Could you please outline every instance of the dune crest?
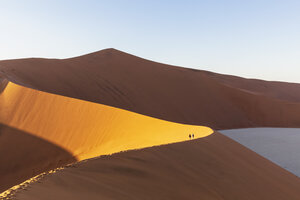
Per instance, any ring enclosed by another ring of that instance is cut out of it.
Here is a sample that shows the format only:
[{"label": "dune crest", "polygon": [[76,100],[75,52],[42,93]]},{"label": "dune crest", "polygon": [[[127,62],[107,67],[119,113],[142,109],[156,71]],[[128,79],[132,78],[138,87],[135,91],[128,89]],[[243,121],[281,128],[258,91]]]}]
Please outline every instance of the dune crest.
[{"label": "dune crest", "polygon": [[39,91],[21,86],[10,82],[0,96],[0,123],[6,124],[12,127],[25,131],[55,144],[67,150],[80,160],[100,155],[115,153],[120,151],[182,141],[189,139],[189,134],[194,134],[196,138],[204,137],[212,133],[212,129],[202,126],[185,125],[152,118],[124,110],[103,105]]},{"label": "dune crest", "polygon": [[39,90],[120,108],[153,117],[179,123],[209,126],[214,129],[225,129],[251,127],[300,127],[300,121],[298,115],[294,111],[300,112],[300,84],[296,84],[247,79],[198,70],[168,65],[144,59],[113,49],[107,49],[97,52],[69,59],[49,59],[35,58],[0,61],[0,74],[9,80],[27,87]]},{"label": "dune crest", "polygon": [[[202,169],[199,180],[194,180],[193,184],[200,182],[204,196],[213,199],[222,199],[225,194],[230,199],[239,199],[250,194],[256,199],[266,199],[270,197],[264,191],[273,192],[272,199],[287,196],[296,200],[299,195],[299,180],[281,168],[277,167],[250,151],[244,151],[243,147],[218,134],[212,134],[214,129],[222,129],[263,126],[282,127],[300,127],[300,84],[296,84],[251,80],[191,69],[167,65],[147,60],[113,49],[105,50],[69,59],[46,59],[36,58],[0,61],[1,88],[0,97],[0,126],[1,130],[0,135],[0,143],[6,144],[2,149],[11,151],[7,160],[15,160],[19,162],[1,163],[2,171],[11,182],[4,187],[11,186],[40,173],[75,161],[118,152],[189,140],[189,135],[194,134],[196,138],[203,138],[208,144],[200,142],[201,146],[191,145],[189,151],[179,148],[183,158],[189,158],[182,173],[196,171]],[[176,164],[178,157],[168,160],[169,150],[162,154],[160,152],[163,148],[152,148],[162,160],[153,159],[160,164],[166,160]],[[176,187],[182,187],[182,182],[176,182],[172,178],[178,174],[176,169],[164,180],[156,179],[152,184],[174,182]],[[35,141],[35,145],[23,146],[22,141],[16,142],[22,147],[17,150],[12,148],[16,141],[26,138],[28,142]],[[197,151],[201,157],[197,169],[190,165],[195,161],[189,156]],[[24,162],[27,156],[25,152],[31,152],[37,159],[29,163]],[[50,149],[51,156],[44,152],[40,155],[39,147],[44,144]],[[121,173],[127,173],[126,178],[131,179],[136,174],[121,167]],[[242,184],[241,192],[231,191],[235,186]],[[33,166],[40,171],[19,170],[21,165],[23,169],[29,169]],[[215,179],[225,174],[224,179],[219,181]],[[6,182],[0,176],[0,185],[4,185],[1,181]],[[193,191],[197,196],[198,186]],[[212,191],[216,184],[219,189]],[[17,166],[12,167],[7,163],[12,163]],[[117,179],[112,181],[112,185],[117,183]],[[227,140],[226,149],[222,146]],[[205,182],[211,183],[208,189]],[[252,188],[259,185],[260,189]],[[211,140],[205,140],[208,135]],[[37,152],[32,150],[37,146]],[[42,156],[44,162],[39,162]],[[182,177],[183,182],[188,179]],[[163,170],[168,172],[168,167]]]},{"label": "dune crest", "polygon": [[[212,129],[202,126],[185,125],[166,121],[145,116],[113,107],[62,96],[48,93],[28,88],[9,82],[0,95],[0,123],[25,132],[62,148],[74,156],[77,160],[81,160],[101,155],[116,153],[117,152],[182,141],[189,139],[189,134],[194,134],[196,138],[204,137],[212,133]],[[17,173],[15,171],[2,173]],[[21,151],[19,156],[24,156]],[[16,161],[21,158],[15,157]],[[37,161],[36,166],[40,165]]]},{"label": "dune crest", "polygon": [[174,200],[191,199],[218,200],[298,200],[300,193],[300,179],[292,174],[230,139],[216,132],[210,136],[196,140],[171,144],[155,147],[118,153],[111,156],[105,156],[83,162],[78,163],[41,179],[37,182],[30,183],[28,188],[19,190],[14,193],[16,199],[29,200],[50,200],[54,199],[61,200],[101,199],[108,200],[154,199],[163,200],[170,199]]}]

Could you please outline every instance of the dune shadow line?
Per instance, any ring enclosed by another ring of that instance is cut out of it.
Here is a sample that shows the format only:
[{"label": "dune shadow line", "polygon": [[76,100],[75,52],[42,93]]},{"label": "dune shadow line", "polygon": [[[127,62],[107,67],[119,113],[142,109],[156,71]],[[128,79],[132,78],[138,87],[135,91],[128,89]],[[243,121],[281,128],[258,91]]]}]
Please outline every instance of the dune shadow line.
[{"label": "dune shadow line", "polygon": [[50,142],[30,134],[21,130],[16,129],[0,123],[0,162],[1,160],[0,169],[0,193],[11,187],[20,183],[34,176],[46,171],[60,167],[67,164],[72,163],[77,161],[75,157],[71,153],[60,147]]}]

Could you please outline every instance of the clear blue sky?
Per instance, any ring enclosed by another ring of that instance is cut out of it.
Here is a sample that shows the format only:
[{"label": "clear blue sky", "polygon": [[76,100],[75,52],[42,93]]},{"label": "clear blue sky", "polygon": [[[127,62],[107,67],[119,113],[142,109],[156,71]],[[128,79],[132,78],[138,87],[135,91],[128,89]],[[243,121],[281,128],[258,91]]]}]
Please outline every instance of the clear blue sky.
[{"label": "clear blue sky", "polygon": [[59,0],[0,0],[0,59],[7,59],[25,57],[38,57],[61,58],[76,56],[111,47],[149,59],[165,63],[248,77],[295,82],[300,82],[300,0],[294,0],[195,0]]}]

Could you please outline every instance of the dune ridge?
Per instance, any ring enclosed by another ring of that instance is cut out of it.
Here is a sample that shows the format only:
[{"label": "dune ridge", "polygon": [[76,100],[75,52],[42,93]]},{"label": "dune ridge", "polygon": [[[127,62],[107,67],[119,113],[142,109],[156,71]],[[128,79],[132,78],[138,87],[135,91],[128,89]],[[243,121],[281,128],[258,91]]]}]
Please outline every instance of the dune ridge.
[{"label": "dune ridge", "polygon": [[199,139],[143,149],[130,151],[102,157],[75,164],[43,178],[38,182],[33,183],[25,190],[20,189],[13,195],[17,199],[27,200],[70,199],[74,200],[81,199],[102,199],[106,200],[127,199],[177,199],[234,200],[264,200],[268,199],[279,200],[285,199],[294,200],[299,199],[300,191],[300,179],[292,174],[230,139],[217,132],[206,137]]},{"label": "dune ridge", "polygon": [[38,137],[24,131],[19,130],[0,123],[0,157],[1,161],[0,170],[0,191],[3,191],[27,179],[43,172],[47,170],[54,169],[69,163],[73,163],[78,160],[69,152],[60,147]]},{"label": "dune ridge", "polygon": [[[157,118],[180,123],[198,125],[205,125],[214,129],[225,129],[255,127],[300,127],[300,121],[297,114],[300,109],[300,84],[246,79],[232,76],[168,65],[147,60],[113,49],[106,49],[101,51],[69,59],[46,59],[36,58],[0,61],[0,74],[9,80],[24,86],[47,92],[103,104],[112,106]],[[259,107],[252,106],[259,102]]]},{"label": "dune ridge", "polygon": [[[195,138],[204,137],[212,133],[212,129],[202,126],[185,125],[156,119],[113,107],[57,95],[35,90],[9,82],[0,95],[0,123],[25,132],[55,145],[70,153],[77,160],[81,160],[101,155],[105,155],[128,150],[182,141],[189,139],[188,134],[194,134]],[[19,160],[24,160],[23,156],[33,157],[33,155],[23,155],[23,151],[18,154],[10,154],[8,151],[7,156],[14,156],[9,163],[26,164],[17,162]],[[5,169],[2,173],[7,175],[17,173],[18,171],[11,170],[12,166],[5,168],[5,163],[0,165]],[[40,166],[39,160],[35,160],[35,167],[39,166],[43,170],[49,170],[44,166]],[[53,162],[57,162],[55,158],[51,158]],[[27,178],[33,174],[28,172]],[[13,145],[14,141],[11,141],[9,145]],[[37,150],[34,154],[40,154]],[[23,179],[27,175],[22,174]],[[11,137],[8,133],[6,137]]]},{"label": "dune ridge", "polygon": [[[240,199],[249,195],[249,199],[282,199],[286,197],[294,199],[299,196],[299,180],[284,170],[218,133],[210,135],[214,129],[225,129],[263,126],[282,127],[300,127],[300,92],[300,85],[296,84],[246,79],[197,70],[167,65],[147,60],[113,49],[107,49],[95,53],[68,59],[46,59],[36,58],[0,61],[1,86],[0,91],[0,143],[3,150],[9,150],[5,158],[13,162],[4,163],[1,170],[10,182],[0,179],[0,191],[8,188],[38,174],[76,161],[117,152],[188,140],[188,134],[195,134],[196,138],[205,137],[197,142],[169,145],[165,151],[160,147],[149,148],[160,159],[142,158],[137,154],[137,161],[141,160],[146,163],[158,162],[164,166],[170,166],[167,162],[184,165],[182,169],[171,170],[168,177],[164,179],[145,179],[148,183],[140,182],[147,188],[159,183],[172,183],[176,189],[183,187],[185,192],[211,199]],[[132,162],[125,157],[129,152],[111,156],[113,162],[117,162],[117,171],[126,180],[133,180],[135,173],[147,171],[147,167],[139,169],[118,168],[121,161]],[[128,188],[123,191],[120,187],[116,194],[143,194]],[[187,178],[181,177],[182,183],[172,178],[187,172],[191,182],[187,181]],[[50,184],[50,188],[56,192],[67,188],[59,184],[57,189]],[[49,147],[43,152],[34,150],[35,146],[38,150],[42,144]],[[168,173],[167,168],[156,168],[157,173]],[[89,170],[90,175],[84,177],[93,182],[94,174]],[[103,190],[104,197],[110,200],[111,193]],[[115,179],[107,179],[111,185],[120,183]],[[201,155],[201,160],[190,157],[195,153]],[[37,158],[28,162],[25,152],[31,153],[28,159]],[[82,182],[75,180],[72,184],[77,187]],[[44,190],[41,184],[41,191],[34,190],[38,196]],[[31,192],[25,194],[29,199],[34,197]],[[96,189],[105,189],[104,185],[97,185]],[[20,148],[13,149],[16,140]],[[53,177],[66,173],[64,169]],[[200,187],[186,187],[183,183]],[[88,192],[94,187],[82,188]],[[46,176],[45,183],[53,176]],[[59,191],[58,195],[70,195]],[[94,159],[101,163],[104,158]],[[170,154],[168,147],[176,152]],[[175,189],[166,187],[167,192]],[[236,192],[235,185],[241,186]],[[173,195],[171,191],[163,195]],[[143,155],[144,150],[136,151]],[[28,145],[31,141],[35,141],[33,145]],[[27,142],[22,145],[24,137]],[[31,171],[32,167],[39,170]],[[198,178],[194,180],[191,174]],[[220,175],[223,180],[217,180]],[[158,189],[152,191],[157,194]],[[259,185],[258,189],[253,187]]]}]

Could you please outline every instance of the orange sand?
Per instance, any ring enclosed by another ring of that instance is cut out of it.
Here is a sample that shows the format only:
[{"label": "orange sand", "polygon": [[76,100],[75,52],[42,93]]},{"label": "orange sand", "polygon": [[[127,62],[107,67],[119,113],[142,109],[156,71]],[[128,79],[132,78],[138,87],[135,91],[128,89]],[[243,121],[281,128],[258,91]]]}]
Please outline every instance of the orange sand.
[{"label": "orange sand", "polygon": [[204,137],[214,132],[209,127],[185,125],[160,120],[112,107],[48,93],[20,86],[10,82],[0,96],[0,122],[9,126],[32,134],[59,146],[70,152],[79,160],[89,158],[100,155],[111,154],[116,152],[182,141],[189,139],[188,134],[194,133],[196,138]]},{"label": "orange sand", "polygon": [[300,127],[300,84],[295,84],[280,82],[273,82],[258,80],[252,80],[207,72],[198,70],[172,66],[147,60],[113,49],[106,49],[101,51],[69,59],[49,59],[35,58],[0,61],[0,75],[13,82],[28,87],[47,92],[117,107],[145,115],[169,121],[187,124],[203,125],[216,129],[227,129],[251,127]]},{"label": "orange sand", "polygon": [[[0,84],[0,156],[5,157],[1,159],[0,174],[0,191],[42,172],[74,161],[73,155],[78,160],[121,151],[187,140],[190,133],[194,133],[197,138],[207,136],[213,132],[208,127],[184,125],[165,121],[129,112],[132,111],[166,120],[208,126],[218,129],[263,126],[299,127],[300,99],[300,84],[278,83],[254,80],[249,80],[195,70],[166,65],[146,60],[112,49],[107,50],[71,59],[25,59],[6,61],[0,61],[0,75],[12,82]],[[162,152],[162,148],[153,148],[155,159],[144,160],[146,164],[157,176],[152,185],[147,183],[144,188],[171,183],[179,189],[183,187],[189,192],[189,176],[183,176],[181,181],[171,179],[179,174],[177,169],[171,170],[169,166],[182,168],[182,173],[193,173],[200,175],[197,180],[192,180],[193,192],[200,195],[198,184],[217,195],[218,199],[268,199],[283,199],[283,197],[296,200],[299,196],[299,179],[249,151],[229,139],[218,134],[214,134],[198,142],[191,141],[194,145],[186,144],[173,153]],[[159,179],[160,175],[169,172],[168,177],[163,180]],[[130,173],[120,178],[130,178],[136,173]],[[163,169],[154,169],[155,165],[159,166],[164,163]],[[116,183],[120,180],[118,175],[111,183]],[[80,192],[81,182],[75,182],[79,188],[76,192]],[[157,195],[160,190],[148,190]],[[199,156],[196,164],[193,153]],[[90,195],[92,185],[86,189]],[[123,164],[123,158],[116,162]],[[61,194],[54,189],[53,194]],[[93,171],[89,171],[90,175],[94,177]],[[174,195],[171,189],[168,195]],[[54,94],[42,92],[37,90],[49,92]],[[144,183],[138,181],[137,185]],[[39,190],[36,194],[43,193]],[[119,107],[114,108],[105,105]],[[93,193],[98,197],[99,193]],[[129,110],[125,111],[117,108]]]},{"label": "orange sand", "polygon": [[14,198],[22,200],[80,200],[84,199],[119,200],[130,200],[134,199],[147,200],[250,200],[299,200],[300,192],[300,179],[287,171],[217,132],[209,136],[200,139],[138,150],[119,153],[111,156],[105,156],[79,163],[53,174],[44,177],[37,182],[31,183],[23,188],[19,188],[16,192]]}]

